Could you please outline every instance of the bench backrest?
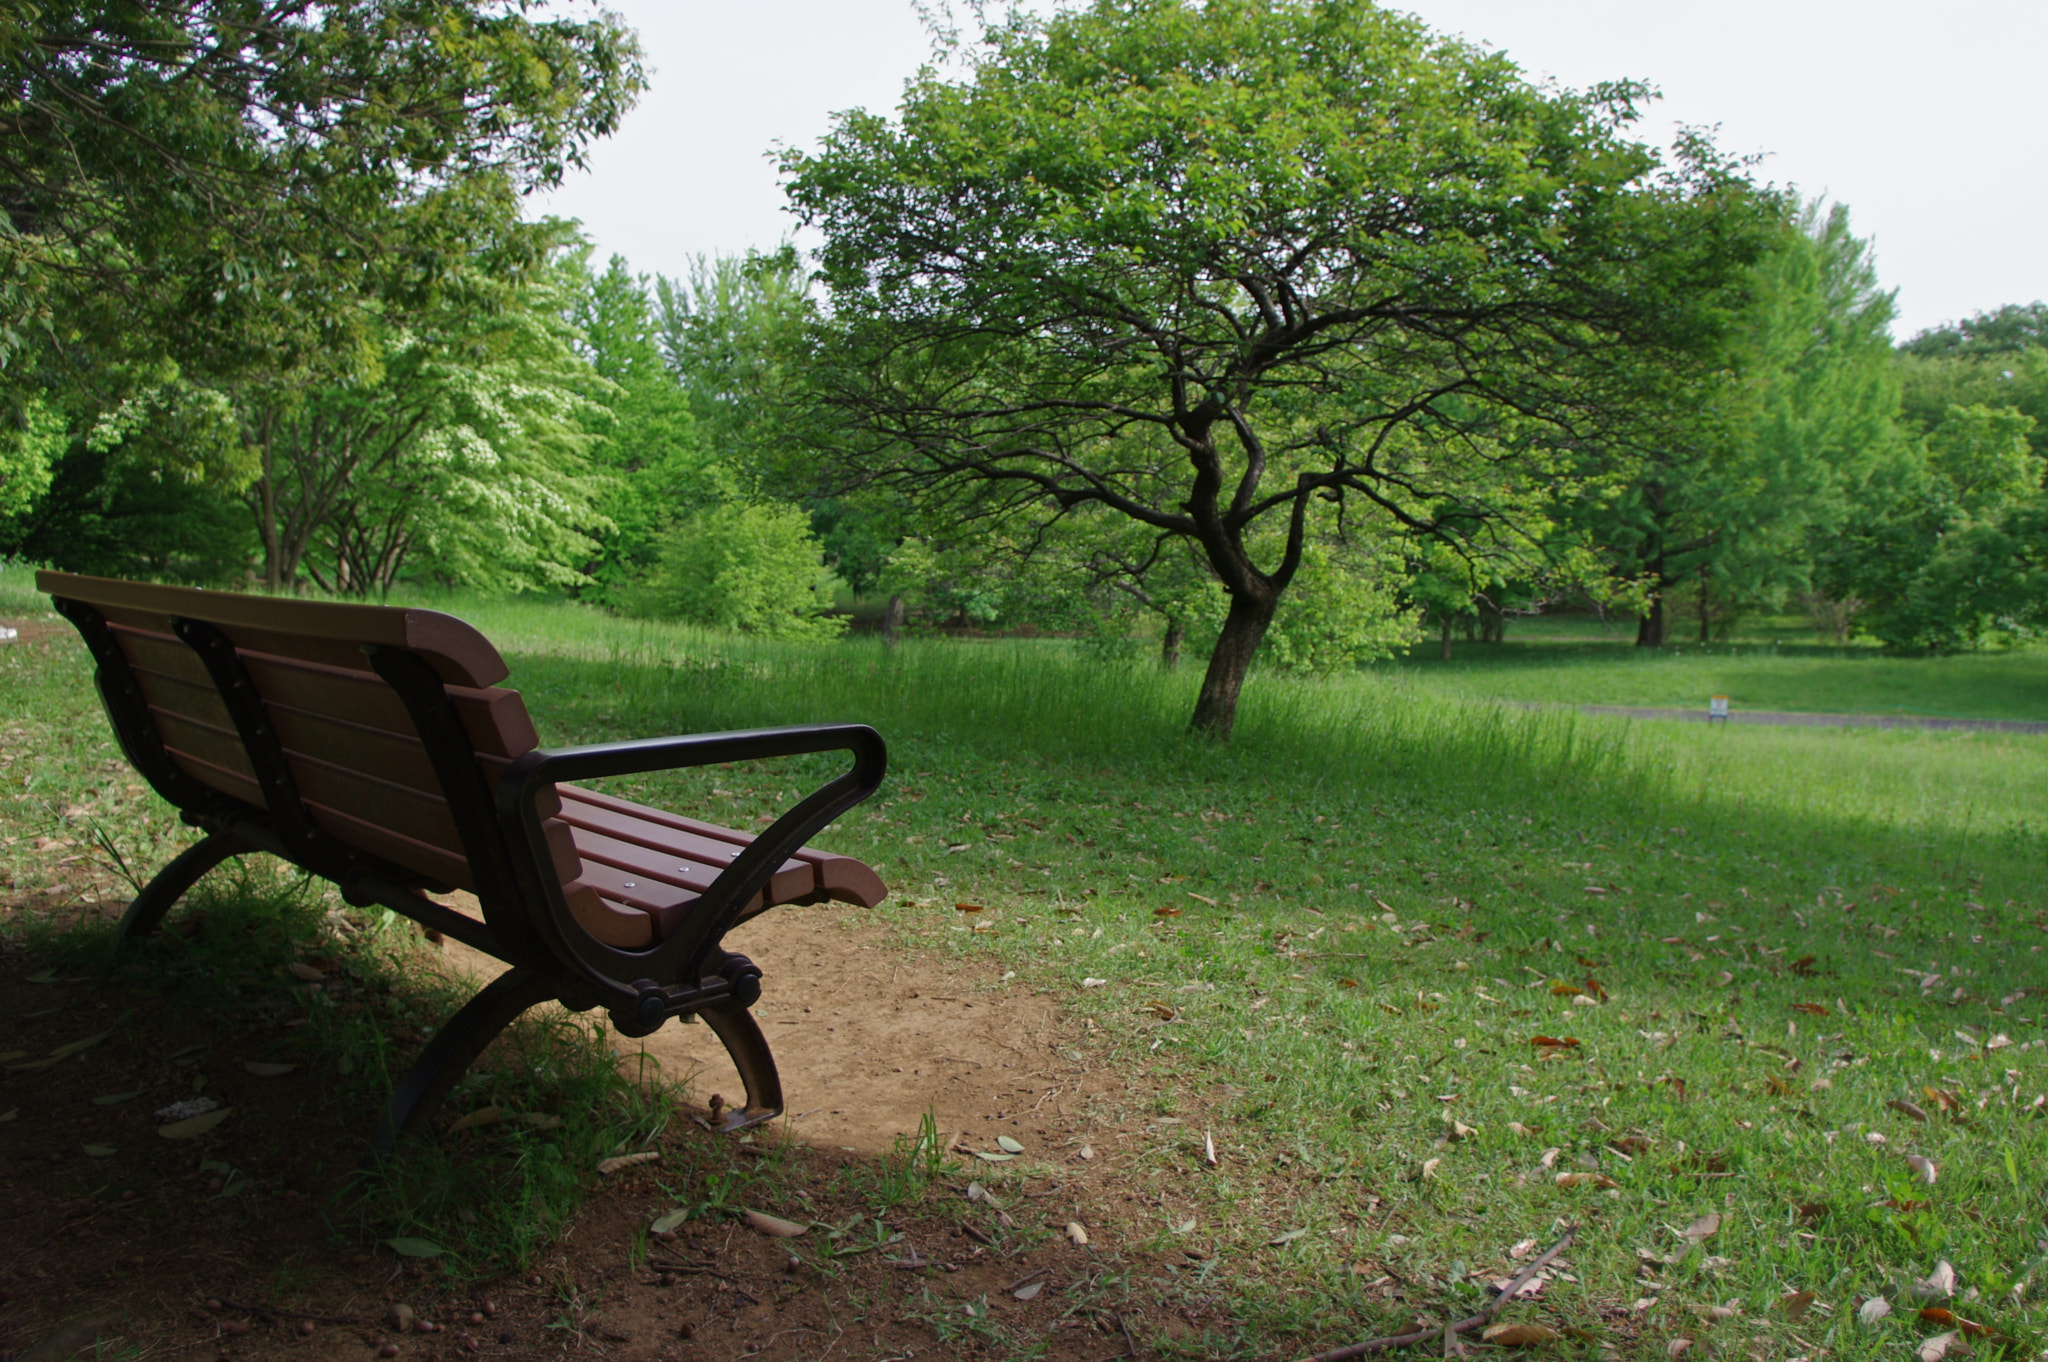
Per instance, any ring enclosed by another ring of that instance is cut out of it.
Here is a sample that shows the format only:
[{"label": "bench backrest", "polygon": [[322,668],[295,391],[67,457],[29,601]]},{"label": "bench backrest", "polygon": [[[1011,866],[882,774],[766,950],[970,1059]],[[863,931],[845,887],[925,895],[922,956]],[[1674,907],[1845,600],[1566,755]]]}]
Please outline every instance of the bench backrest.
[{"label": "bench backrest", "polygon": [[[399,693],[373,668],[364,646],[407,651],[434,669],[459,719],[487,793],[510,761],[536,748],[539,740],[519,693],[496,686],[509,672],[497,650],[472,625],[431,610],[259,597],[42,572],[37,585],[57,599],[87,604],[101,617],[144,702],[157,738],[178,773],[259,811],[270,808],[265,789],[206,659],[180,632],[180,621],[210,625],[224,636],[257,695],[306,812],[321,832],[443,888],[488,889],[492,868],[479,876],[430,752]],[[577,898],[580,863],[566,825],[550,817],[544,825],[560,882]]]}]

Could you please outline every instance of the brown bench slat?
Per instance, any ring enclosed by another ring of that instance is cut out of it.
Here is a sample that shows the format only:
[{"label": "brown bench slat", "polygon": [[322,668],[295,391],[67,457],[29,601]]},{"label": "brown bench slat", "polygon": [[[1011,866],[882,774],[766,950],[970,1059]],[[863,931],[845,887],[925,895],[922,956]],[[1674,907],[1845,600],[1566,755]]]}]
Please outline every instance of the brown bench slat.
[{"label": "brown bench slat", "polygon": [[[816,890],[831,898],[865,907],[874,907],[886,897],[887,889],[878,874],[857,859],[805,846],[791,856],[813,867]],[[632,816],[668,828],[743,849],[753,841],[751,834],[631,802],[584,787],[564,785],[557,790],[566,800]],[[581,814],[568,805],[564,811]]]},{"label": "brown bench slat", "polygon": [[232,731],[151,706],[151,716],[167,749],[200,760],[252,783],[255,778],[238,735]]},{"label": "brown bench slat", "polygon": [[191,718],[228,731],[234,731],[234,724],[219,696],[209,683],[197,684],[147,668],[133,667],[131,672],[147,703],[154,709]]},{"label": "brown bench slat", "polygon": [[209,620],[222,628],[239,647],[347,667],[360,665],[360,644],[371,643],[411,650],[430,662],[444,681],[465,686],[493,686],[510,674],[497,650],[472,625],[438,611],[195,591],[182,588],[45,571],[37,573],[38,588],[53,595],[92,604],[107,621],[162,631],[169,618],[181,615]]},{"label": "brown bench slat", "polygon": [[[271,703],[265,708],[289,758],[310,759],[441,799],[441,787],[423,746],[412,737]],[[510,764],[507,758],[478,754],[476,759],[487,786],[493,788]],[[559,801],[543,791],[536,803],[542,817],[559,813]]]},{"label": "brown bench slat", "polygon": [[[650,941],[666,939],[696,905],[702,895],[670,885],[663,884],[599,862],[585,862],[580,882],[595,888],[611,906],[643,913],[650,921]],[[751,916],[771,906],[758,892],[742,910],[742,917]]]},{"label": "brown bench slat", "polygon": [[252,776],[225,769],[166,745],[165,749],[172,762],[191,777],[212,788],[259,809],[267,808],[261,789]]},{"label": "brown bench slat", "polygon": [[401,833],[311,801],[305,803],[314,823],[329,833],[363,851],[419,875],[437,885],[474,892],[477,886],[466,858],[461,853],[410,838]]},{"label": "brown bench slat", "polygon": [[622,949],[642,949],[653,944],[656,938],[654,922],[647,913],[608,901],[589,885],[579,881],[564,885],[564,893],[573,918],[597,941]]},{"label": "brown bench slat", "polygon": [[211,679],[202,659],[183,641],[169,634],[115,626],[110,631],[132,666],[147,669],[211,690]]},{"label": "brown bench slat", "polygon": [[466,854],[455,820],[443,798],[287,752],[287,761],[304,803],[347,815],[362,823],[384,827],[417,842],[440,848],[459,856]]},{"label": "brown bench slat", "polygon": [[[662,827],[651,822],[576,801],[573,795],[564,802],[561,816],[576,832],[576,845],[586,861],[594,857],[703,892],[719,872],[737,858],[739,847]],[[790,859],[772,875],[764,888],[770,902],[783,902],[806,895],[816,886],[812,867]]]},{"label": "brown bench slat", "polygon": [[[334,666],[316,666],[293,659],[245,652],[240,660],[265,702],[328,715],[413,738],[412,721],[399,697],[373,672]],[[477,752],[512,759],[538,746],[538,739],[519,692],[500,688],[469,688],[450,685],[446,689]]]}]

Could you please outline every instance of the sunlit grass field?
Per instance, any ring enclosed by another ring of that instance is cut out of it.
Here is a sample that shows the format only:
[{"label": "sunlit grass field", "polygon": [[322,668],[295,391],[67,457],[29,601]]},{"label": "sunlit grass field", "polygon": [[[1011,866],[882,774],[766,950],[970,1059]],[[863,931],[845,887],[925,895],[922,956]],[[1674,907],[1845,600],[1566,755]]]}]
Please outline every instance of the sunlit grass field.
[{"label": "sunlit grass field", "polygon": [[[1320,683],[1255,676],[1229,747],[1183,735],[1198,674],[1103,662],[1057,642],[765,644],[535,602],[437,599],[499,642],[549,744],[839,719],[872,722],[891,742],[892,776],[881,794],[820,840],[876,864],[896,892],[878,915],[904,941],[956,953],[1058,997],[1090,1020],[1093,1057],[1154,1081],[1156,1152],[1134,1173],[1157,1208],[1157,1240],[1220,1265],[1176,1290],[1229,1293],[1238,1326],[1178,1345],[1186,1356],[1269,1356],[1280,1340],[1340,1342],[1400,1326],[1417,1307],[1464,1314],[1566,1223],[1581,1226],[1566,1269],[1518,1312],[1562,1331],[1557,1349],[1660,1357],[1680,1337],[1755,1356],[1896,1357],[1941,1328],[1912,1292],[1946,1261],[1959,1281],[1941,1307],[2039,1348],[2048,1219],[2047,739],[2021,735],[1667,725],[1500,706],[1495,697],[1668,705],[1758,675],[1758,707],[1837,709],[1876,694],[1925,712],[2022,710],[2048,671],[2036,653],[1924,662],[1852,656],[1630,656],[1592,644],[1407,663]],[[123,783],[83,755],[101,741],[82,647],[33,668],[0,650],[0,696],[15,740],[59,756],[7,774],[10,836]],[[747,770],[671,774],[624,788],[735,826],[780,809],[823,767],[796,761]],[[980,1177],[1026,1183],[1047,1173],[1022,1159]],[[27,603],[12,571],[0,574],[0,616]],[[157,809],[124,836],[170,838],[170,819]],[[41,872],[10,851],[17,888]]]},{"label": "sunlit grass field", "polygon": [[1416,645],[1404,659],[1377,667],[1439,696],[1705,710],[1710,696],[1726,695],[1736,709],[2048,721],[2048,651],[2033,647],[1938,658],[1889,657],[1871,645],[1837,646],[1821,643],[1800,620],[1761,620],[1725,640],[1703,645],[1681,639],[1655,651],[1635,648],[1633,621],[1603,623],[1590,619],[1513,621],[1504,644],[1455,643],[1450,662],[1441,661],[1434,641]]}]

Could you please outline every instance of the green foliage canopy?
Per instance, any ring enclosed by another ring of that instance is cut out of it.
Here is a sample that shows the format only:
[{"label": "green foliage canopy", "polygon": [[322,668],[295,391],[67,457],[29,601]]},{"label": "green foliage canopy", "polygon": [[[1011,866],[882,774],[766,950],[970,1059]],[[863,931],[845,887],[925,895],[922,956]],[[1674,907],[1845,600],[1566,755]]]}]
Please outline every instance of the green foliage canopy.
[{"label": "green foliage canopy", "polygon": [[831,399],[868,438],[846,458],[970,516],[1058,516],[1091,504],[1197,545],[1231,601],[1194,716],[1196,728],[1227,737],[1243,676],[1316,534],[1340,539],[1347,517],[1383,518],[1420,532],[1541,533],[1537,488],[1562,476],[1561,443],[1623,433],[1644,399],[1715,346],[1742,269],[1762,240],[1746,181],[1694,140],[1672,173],[1623,133],[1644,90],[1624,84],[1573,94],[1530,85],[1505,57],[1432,36],[1416,21],[1356,0],[1106,0],[1041,21],[1018,17],[988,32],[960,82],[927,71],[906,88],[900,119],[848,113],[818,151],[784,154],[790,199],[819,231],[835,326],[815,357]]}]

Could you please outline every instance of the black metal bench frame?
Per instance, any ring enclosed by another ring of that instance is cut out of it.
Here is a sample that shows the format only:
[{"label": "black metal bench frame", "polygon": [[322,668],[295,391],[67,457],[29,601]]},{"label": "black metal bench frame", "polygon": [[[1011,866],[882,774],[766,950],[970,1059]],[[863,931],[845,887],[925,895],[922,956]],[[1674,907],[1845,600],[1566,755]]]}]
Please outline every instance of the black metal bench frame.
[{"label": "black metal bench frame", "polygon": [[[887,753],[880,735],[866,725],[811,725],[534,750],[515,759],[492,789],[439,674],[427,659],[398,646],[362,644],[372,670],[399,694],[435,769],[477,885],[482,922],[424,897],[429,880],[345,842],[314,822],[301,801],[282,746],[228,635],[214,623],[193,617],[173,620],[175,633],[198,652],[226,705],[269,808],[258,808],[199,781],[172,762],[135,677],[101,612],[88,602],[53,594],[54,608],[78,629],[96,661],[96,685],[124,754],[152,787],[206,836],[165,865],[135,897],[116,930],[119,941],[156,931],[170,908],[206,873],[231,857],[264,851],[335,883],[351,906],[382,905],[509,965],[442,1026],[398,1085],[371,1138],[375,1157],[389,1157],[402,1134],[422,1133],[447,1092],[495,1037],[529,1007],[553,1000],[576,1012],[602,1007],[620,1034],[644,1037],[673,1017],[700,1016],[725,1045],[746,1088],[746,1104],[726,1112],[718,1128],[736,1130],[771,1119],[784,1109],[779,1078],[767,1040],[749,1010],[761,995],[761,969],[720,943],[776,869],[818,832],[880,787]],[[573,917],[541,833],[540,796],[558,783],[835,751],[848,752],[852,765],[761,831],[717,878],[671,935],[643,951],[624,950],[595,940]]]}]

